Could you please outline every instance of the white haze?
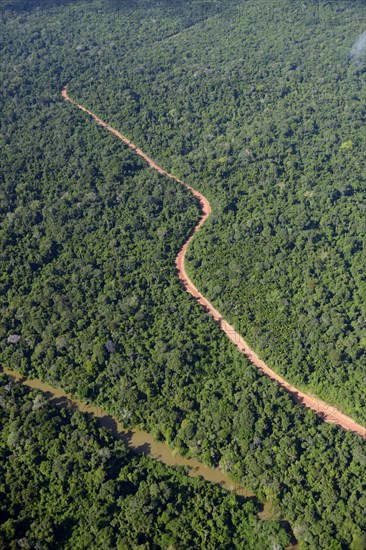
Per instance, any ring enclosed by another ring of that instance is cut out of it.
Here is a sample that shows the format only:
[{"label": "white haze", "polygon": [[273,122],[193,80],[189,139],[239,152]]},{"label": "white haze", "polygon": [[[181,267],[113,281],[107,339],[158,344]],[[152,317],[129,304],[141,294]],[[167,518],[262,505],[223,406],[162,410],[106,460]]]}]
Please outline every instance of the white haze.
[{"label": "white haze", "polygon": [[352,46],[351,53],[352,57],[357,61],[359,61],[361,57],[365,54],[366,54],[366,31],[362,32],[364,33],[361,33]]}]

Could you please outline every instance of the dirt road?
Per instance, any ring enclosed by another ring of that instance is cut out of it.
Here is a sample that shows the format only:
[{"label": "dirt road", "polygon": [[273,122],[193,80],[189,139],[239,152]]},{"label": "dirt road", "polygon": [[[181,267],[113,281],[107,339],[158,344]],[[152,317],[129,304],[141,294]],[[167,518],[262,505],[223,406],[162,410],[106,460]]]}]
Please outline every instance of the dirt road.
[{"label": "dirt road", "polygon": [[148,165],[159,173],[170,178],[186,188],[195,196],[199,203],[202,211],[202,216],[200,220],[178,254],[175,261],[179,278],[185,288],[211,315],[219,324],[221,329],[243,354],[262,372],[277,383],[294,397],[295,401],[313,410],[325,421],[340,426],[345,429],[357,433],[366,439],[366,428],[334,407],[315,397],[300,391],[285,380],[266,365],[249,346],[242,337],[222,316],[206,298],[202,295],[186,273],[185,266],[185,256],[190,243],[211,213],[211,207],[209,201],[200,193],[174,175],[169,173],[159,166],[148,156],[134,144],[124,136],[98,117],[92,112],[70,98],[66,86],[60,91],[63,98],[92,117],[95,121],[120,139],[138,155],[146,161]]}]

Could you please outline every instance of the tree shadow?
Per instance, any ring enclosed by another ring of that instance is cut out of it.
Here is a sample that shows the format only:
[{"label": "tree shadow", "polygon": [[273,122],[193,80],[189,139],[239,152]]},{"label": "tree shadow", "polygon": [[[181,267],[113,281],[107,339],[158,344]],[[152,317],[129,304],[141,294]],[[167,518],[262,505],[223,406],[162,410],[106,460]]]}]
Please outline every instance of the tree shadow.
[{"label": "tree shadow", "polygon": [[[138,454],[141,454],[145,456],[149,456],[151,453],[151,445],[148,443],[144,443],[144,444],[137,446],[132,446],[130,447],[131,449],[132,450]],[[162,458],[160,454],[159,456],[154,456],[154,459],[158,459]]]},{"label": "tree shadow", "polygon": [[59,407],[64,408],[75,410],[77,410],[77,406],[73,403],[74,402],[66,397],[67,396],[61,397],[55,397],[55,395],[48,391],[43,393],[44,396],[48,399],[54,404]]}]

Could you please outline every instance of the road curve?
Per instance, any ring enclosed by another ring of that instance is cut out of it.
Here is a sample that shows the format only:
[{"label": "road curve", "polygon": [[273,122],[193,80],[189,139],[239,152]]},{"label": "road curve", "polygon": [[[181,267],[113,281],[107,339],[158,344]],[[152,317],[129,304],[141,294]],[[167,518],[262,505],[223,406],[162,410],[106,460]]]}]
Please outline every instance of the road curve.
[{"label": "road curve", "polygon": [[266,375],[277,383],[285,390],[292,395],[295,401],[316,412],[326,422],[340,426],[346,430],[354,432],[366,439],[366,428],[356,422],[350,417],[341,412],[333,406],[315,397],[300,391],[267,366],[249,346],[239,333],[224,319],[220,313],[199,291],[189,277],[185,269],[185,257],[188,247],[195,235],[209,217],[212,210],[209,202],[203,195],[186,183],[163,169],[152,159],[127,138],[97,116],[91,111],[76,102],[69,97],[66,85],[61,90],[61,97],[89,115],[101,126],[105,128],[125,143],[138,155],[146,161],[148,165],[159,173],[175,181],[189,190],[199,203],[202,213],[200,220],[185,242],[175,260],[178,276],[185,288],[207,311],[218,323],[221,329],[235,345],[251,362],[255,366]]}]

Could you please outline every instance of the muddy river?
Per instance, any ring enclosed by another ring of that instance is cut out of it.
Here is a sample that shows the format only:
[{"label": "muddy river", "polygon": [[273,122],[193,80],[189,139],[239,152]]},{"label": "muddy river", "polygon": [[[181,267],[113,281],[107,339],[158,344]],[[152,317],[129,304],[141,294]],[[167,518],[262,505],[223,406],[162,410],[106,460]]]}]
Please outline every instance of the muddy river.
[{"label": "muddy river", "polygon": [[217,469],[209,467],[193,459],[182,457],[169,447],[166,443],[156,441],[149,433],[135,429],[125,429],[115,418],[111,416],[98,406],[87,404],[80,400],[71,396],[60,389],[43,382],[38,379],[28,379],[16,372],[4,367],[3,371],[15,380],[30,388],[41,391],[46,394],[49,399],[53,401],[56,405],[66,407],[92,415],[97,419],[99,425],[110,429],[115,436],[123,440],[128,447],[135,452],[146,455],[161,462],[170,466],[182,466],[187,468],[188,475],[193,476],[202,476],[205,480],[219,485],[230,491],[234,491],[238,494],[245,497],[253,497],[253,493],[240,485],[234,482],[223,472]]}]

